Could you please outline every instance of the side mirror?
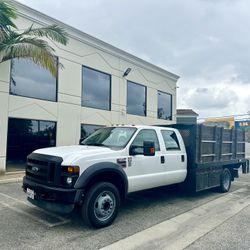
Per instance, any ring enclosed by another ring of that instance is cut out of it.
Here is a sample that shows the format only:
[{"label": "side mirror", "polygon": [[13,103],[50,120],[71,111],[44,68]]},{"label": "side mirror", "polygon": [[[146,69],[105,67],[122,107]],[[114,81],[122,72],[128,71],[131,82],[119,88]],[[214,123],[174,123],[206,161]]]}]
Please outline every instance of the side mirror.
[{"label": "side mirror", "polygon": [[143,146],[143,155],[146,156],[154,156],[155,154],[155,143],[152,141],[144,141]]},{"label": "side mirror", "polygon": [[139,155],[150,156],[154,156],[155,154],[155,146],[154,142],[150,141],[144,141],[143,146],[140,146],[132,145],[129,150],[129,154],[132,155]]}]

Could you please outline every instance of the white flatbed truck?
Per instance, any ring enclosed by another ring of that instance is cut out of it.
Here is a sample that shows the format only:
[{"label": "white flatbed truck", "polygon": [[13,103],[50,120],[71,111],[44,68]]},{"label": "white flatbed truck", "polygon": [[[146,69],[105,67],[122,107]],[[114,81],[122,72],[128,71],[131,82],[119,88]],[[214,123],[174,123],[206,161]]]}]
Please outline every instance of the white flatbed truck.
[{"label": "white flatbed truck", "polygon": [[151,126],[134,126],[115,126],[101,128],[85,139],[81,141],[79,145],[48,148],[36,150],[27,157],[26,175],[23,180],[23,189],[27,194],[28,199],[31,203],[48,210],[63,213],[72,212],[75,206],[80,206],[83,219],[89,225],[98,228],[110,225],[117,216],[121,202],[125,199],[128,193],[163,186],[180,183],[184,184],[189,189],[193,191],[200,191],[205,189],[217,187],[223,192],[229,191],[231,183],[238,174],[238,170],[241,165],[244,173],[249,172],[249,163],[245,156],[245,136],[243,131],[231,130],[215,127],[208,127],[201,125],[178,125],[165,127]]}]

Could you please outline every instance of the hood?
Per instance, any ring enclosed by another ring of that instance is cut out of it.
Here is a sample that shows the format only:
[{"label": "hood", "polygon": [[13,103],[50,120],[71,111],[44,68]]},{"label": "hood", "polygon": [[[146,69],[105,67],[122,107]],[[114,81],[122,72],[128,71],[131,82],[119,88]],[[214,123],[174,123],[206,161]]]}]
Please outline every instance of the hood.
[{"label": "hood", "polygon": [[75,146],[68,146],[54,147],[39,149],[33,152],[35,153],[48,155],[62,157],[64,162],[65,160],[69,161],[69,157],[71,161],[76,158],[81,157],[79,158],[87,157],[99,154],[109,153],[110,152],[115,152],[111,149],[106,147],[96,146],[95,146],[73,145]]}]

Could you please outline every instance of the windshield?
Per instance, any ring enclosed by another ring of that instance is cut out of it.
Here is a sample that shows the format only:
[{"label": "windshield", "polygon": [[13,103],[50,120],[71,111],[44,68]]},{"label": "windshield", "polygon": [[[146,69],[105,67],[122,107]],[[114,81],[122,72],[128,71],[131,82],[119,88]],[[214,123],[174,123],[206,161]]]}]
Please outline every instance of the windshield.
[{"label": "windshield", "polygon": [[136,130],[136,128],[124,127],[109,127],[105,128],[102,128],[96,131],[80,143],[81,145],[100,146],[113,147],[118,148],[120,149],[125,147],[133,135]]}]

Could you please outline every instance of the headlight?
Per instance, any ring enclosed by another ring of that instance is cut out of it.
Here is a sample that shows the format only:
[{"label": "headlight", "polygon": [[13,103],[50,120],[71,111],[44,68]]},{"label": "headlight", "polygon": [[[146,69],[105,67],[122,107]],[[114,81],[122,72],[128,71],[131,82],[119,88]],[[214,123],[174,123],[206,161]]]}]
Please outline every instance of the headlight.
[{"label": "headlight", "polygon": [[65,186],[70,187],[74,185],[77,180],[79,176],[79,166],[61,166],[61,184]]}]

